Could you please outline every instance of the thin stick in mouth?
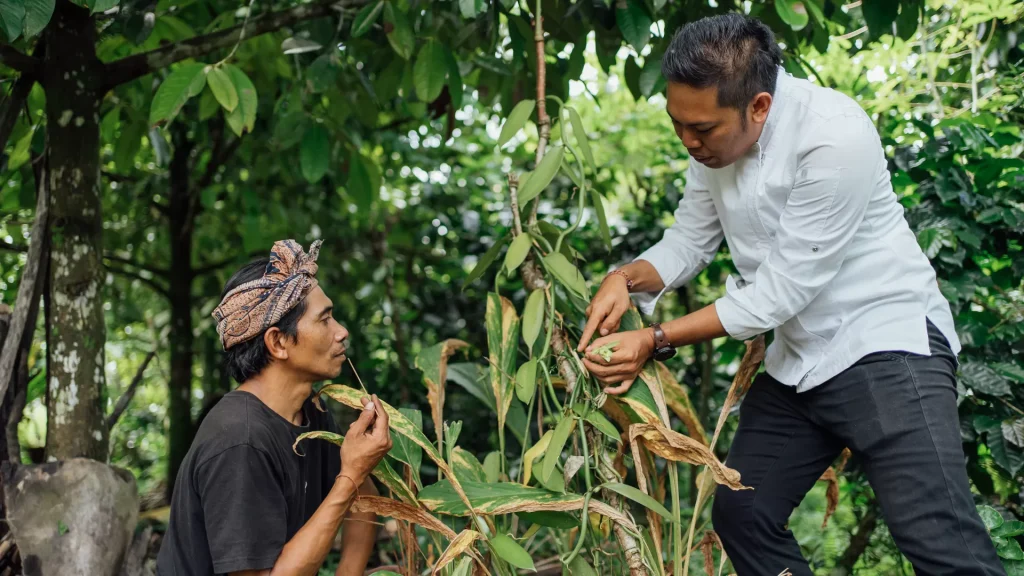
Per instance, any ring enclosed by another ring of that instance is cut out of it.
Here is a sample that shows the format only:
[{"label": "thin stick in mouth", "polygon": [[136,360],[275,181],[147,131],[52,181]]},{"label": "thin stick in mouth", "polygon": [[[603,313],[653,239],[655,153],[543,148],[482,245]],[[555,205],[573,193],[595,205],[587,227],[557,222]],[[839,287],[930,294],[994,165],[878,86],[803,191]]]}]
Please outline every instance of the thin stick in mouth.
[{"label": "thin stick in mouth", "polygon": [[350,358],[347,357],[346,359],[356,378],[360,386],[362,391],[368,396],[370,396],[358,373],[355,367]]}]

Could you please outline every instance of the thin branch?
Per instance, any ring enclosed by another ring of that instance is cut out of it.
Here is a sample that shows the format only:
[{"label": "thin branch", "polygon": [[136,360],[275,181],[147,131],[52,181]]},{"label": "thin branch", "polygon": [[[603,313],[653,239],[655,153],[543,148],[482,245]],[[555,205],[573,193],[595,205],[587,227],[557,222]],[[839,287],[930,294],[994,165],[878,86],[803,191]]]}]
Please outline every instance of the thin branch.
[{"label": "thin branch", "polygon": [[9,95],[0,111],[0,151],[5,148],[15,125],[16,121],[25,105],[28,96],[35,81],[34,75],[22,74],[14,84]]},{"label": "thin branch", "polygon": [[104,259],[123,264],[136,268],[147,271],[155,275],[162,276],[166,276],[169,274],[169,270],[155,266],[138,263],[130,259],[119,257],[109,253],[103,255]]},{"label": "thin branch", "polygon": [[33,75],[37,75],[41,68],[42,61],[39,58],[22,53],[10,45],[4,44],[0,44],[0,62],[7,66],[24,74]]},{"label": "thin branch", "polygon": [[[193,272],[196,277],[216,271],[238,260],[238,256],[235,255],[225,259],[211,263],[205,264],[193,269]],[[266,256],[266,250],[255,250],[245,255],[251,259]]]},{"label": "thin branch", "polygon": [[4,241],[0,240],[0,250],[19,253],[25,252],[30,248],[27,246],[22,244],[8,243]]},{"label": "thin branch", "polygon": [[246,25],[242,25],[185,40],[121,59],[105,65],[105,87],[109,89],[133,80],[182,60],[204,56],[218,49],[231,46],[239,42],[243,35],[250,39],[269,32],[273,32],[294,24],[328,15],[335,8],[359,7],[369,0],[320,0],[314,3],[301,5],[290,9],[273,12],[254,19]]},{"label": "thin branch", "polygon": [[108,431],[112,430],[134,396],[138,385],[141,383],[143,374],[151,361],[156,354],[156,350],[152,350],[147,355],[138,369],[126,391],[121,396],[112,412],[108,417],[106,423]]},{"label": "thin branch", "polygon": [[165,287],[151,278],[147,278],[137,273],[121,268],[114,267],[108,264],[105,266],[109,272],[131,279],[138,280],[146,284],[159,294],[165,297],[170,297],[169,290]]}]

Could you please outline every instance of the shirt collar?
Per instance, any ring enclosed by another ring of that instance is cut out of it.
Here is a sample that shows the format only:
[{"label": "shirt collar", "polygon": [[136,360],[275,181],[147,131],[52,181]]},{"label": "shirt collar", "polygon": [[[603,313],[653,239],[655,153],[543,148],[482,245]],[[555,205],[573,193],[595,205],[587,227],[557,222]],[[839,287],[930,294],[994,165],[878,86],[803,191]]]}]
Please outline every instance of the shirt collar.
[{"label": "shirt collar", "polygon": [[772,136],[782,113],[783,102],[781,97],[784,90],[784,86],[789,77],[787,72],[780,66],[778,69],[778,75],[772,101],[767,118],[760,135],[755,145],[751,150],[759,150],[761,156],[763,157],[770,144]]}]

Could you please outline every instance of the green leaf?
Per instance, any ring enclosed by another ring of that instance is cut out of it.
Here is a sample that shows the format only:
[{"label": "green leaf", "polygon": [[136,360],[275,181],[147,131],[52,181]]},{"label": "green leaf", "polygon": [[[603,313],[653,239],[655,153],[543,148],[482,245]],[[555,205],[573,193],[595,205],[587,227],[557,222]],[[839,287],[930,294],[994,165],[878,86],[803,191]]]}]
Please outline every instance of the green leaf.
[{"label": "green leaf", "polygon": [[0,29],[8,42],[13,42],[21,35],[25,20],[26,13],[24,0],[0,0]]},{"label": "green leaf", "polygon": [[1024,369],[1017,365],[1009,362],[996,362],[990,364],[993,370],[1018,384],[1024,384]]},{"label": "green leaf", "polygon": [[[392,439],[393,445],[389,455],[396,459],[410,466],[417,477],[422,463],[422,449],[415,443],[407,437],[400,435],[395,435]],[[409,408],[400,408],[399,410],[414,426],[414,427],[422,432],[422,413],[417,410]]]},{"label": "green leaf", "polygon": [[561,284],[573,293],[587,301],[590,299],[589,289],[584,278],[578,269],[561,253],[553,253],[543,257],[543,262],[546,269],[551,272]]},{"label": "green leaf", "polygon": [[564,152],[564,147],[558,146],[548,150],[527,181],[519,186],[517,196],[521,208],[537,196],[550,184],[561,165]]},{"label": "green leaf", "polygon": [[311,183],[315,183],[321,180],[328,170],[330,159],[331,145],[327,131],[321,124],[315,123],[310,126],[303,137],[300,148],[300,167],[304,178]]},{"label": "green leaf", "polygon": [[1021,561],[1005,560],[1002,563],[1007,576],[1024,576],[1024,562]]},{"label": "green leaf", "polygon": [[522,317],[522,332],[524,340],[531,351],[543,327],[544,319],[544,314],[545,294],[543,290],[533,290],[527,300]]},{"label": "green leaf", "polygon": [[567,568],[569,576],[598,576],[597,573],[583,557],[582,555],[576,555]]},{"label": "green leaf", "polygon": [[367,213],[379,196],[381,181],[381,175],[376,163],[371,159],[361,154],[354,149],[350,155],[348,180],[346,184],[346,190],[358,207],[361,213]]},{"label": "green leaf", "polygon": [[663,517],[670,522],[674,522],[672,514],[661,504],[648,495],[636,488],[623,483],[613,482],[603,484],[603,487],[619,494],[655,512]]},{"label": "green leaf", "polygon": [[573,411],[611,439],[616,442],[620,441],[620,433],[613,423],[605,417],[603,413],[582,403],[573,404]]},{"label": "green leaf", "polygon": [[[482,514],[489,514],[513,502],[527,502],[539,509],[582,500],[579,495],[562,494],[513,482],[481,483],[467,482],[462,486],[475,511]],[[443,480],[431,485],[424,487],[418,496],[420,503],[429,510],[440,513],[463,516],[468,514],[467,506],[460,499],[448,480]]]},{"label": "green leaf", "polygon": [[322,45],[314,41],[305,38],[291,37],[282,42],[281,47],[283,54],[288,55],[294,55],[318,51],[322,49]]},{"label": "green leaf", "polygon": [[897,33],[899,37],[905,40],[910,40],[914,35],[917,30],[923,7],[923,0],[903,0],[900,4],[899,14],[896,20]]},{"label": "green leaf", "polygon": [[206,83],[205,64],[184,64],[176,68],[160,85],[152,101],[149,119],[151,126],[171,121],[190,98],[201,93]]},{"label": "green leaf", "polygon": [[501,461],[499,452],[491,451],[485,458],[483,466],[487,483],[494,483],[498,482],[500,474],[500,465]]},{"label": "green leaf", "polygon": [[481,277],[497,257],[509,234],[505,234],[496,240],[492,246],[488,250],[478,261],[474,268],[463,283],[463,290],[469,285]]},{"label": "green leaf", "polygon": [[385,29],[391,28],[387,33],[387,38],[395,53],[405,60],[411,59],[415,46],[415,37],[407,15],[393,6],[392,2],[386,2],[384,12]]},{"label": "green leaf", "polygon": [[490,540],[490,545],[496,554],[498,556],[516,568],[533,571],[536,571],[533,560],[528,552],[515,540],[504,534],[495,534]]},{"label": "green leaf", "polygon": [[573,134],[585,160],[592,172],[596,172],[596,166],[589,143],[589,140],[580,117],[575,108],[571,107],[567,107],[569,112],[570,120],[573,130]]},{"label": "green leaf", "polygon": [[861,7],[863,15],[868,27],[869,35],[872,40],[876,39],[883,35],[892,33],[892,24],[897,17],[900,3],[892,0],[863,0]]},{"label": "green leaf", "polygon": [[1000,558],[1010,560],[1024,560],[1024,552],[1016,539],[1008,539],[997,547],[997,553]]},{"label": "green leaf", "polygon": [[638,80],[638,84],[640,92],[644,97],[650,98],[653,94],[661,92],[665,87],[665,82],[661,72],[661,57],[656,58],[652,55],[645,58],[645,63],[640,73]]},{"label": "green leaf", "polygon": [[245,132],[251,133],[254,128],[258,104],[258,99],[255,87],[247,75],[236,66],[229,64],[223,67],[228,74],[235,88],[239,101],[238,106],[226,116],[226,121],[237,136],[242,136]]},{"label": "green leaf", "polygon": [[798,0],[774,0],[775,8],[782,20],[794,30],[801,30],[808,24],[809,20],[807,9],[803,2]]},{"label": "green leaf", "polygon": [[1018,447],[1024,447],[1024,418],[1015,418],[1017,419],[1005,420],[1001,423],[1001,430],[1003,438],[1008,442]]},{"label": "green leaf", "polygon": [[536,512],[518,512],[517,515],[522,519],[533,524],[564,530],[568,530],[579,527],[580,519],[566,512],[554,511],[538,511]]},{"label": "green leaf", "polygon": [[122,128],[115,147],[114,154],[115,165],[120,172],[127,172],[134,169],[134,159],[141,146],[141,140],[147,133],[148,127],[144,122],[134,120],[122,125]]},{"label": "green leaf", "polygon": [[[535,107],[535,100],[529,99],[525,99],[516,104],[516,105],[509,114],[501,129],[497,144],[499,148],[503,146],[517,133],[522,129],[526,122],[531,116]],[[521,187],[524,183],[521,179],[520,183]]]},{"label": "green leaf", "polygon": [[616,8],[616,22],[624,38],[634,49],[638,54],[646,46],[650,39],[652,21],[641,1],[635,0],[627,0],[625,8]]},{"label": "green leaf", "polygon": [[552,437],[547,449],[546,449],[539,474],[541,478],[548,479],[554,473],[556,466],[560,460],[562,451],[567,441],[575,426],[575,419],[563,414],[561,419],[556,426]]},{"label": "green leaf", "polygon": [[[457,446],[452,451],[451,465],[460,482],[487,482],[487,472],[483,466],[473,454]],[[445,441],[454,443],[454,436],[448,436]]]},{"label": "green leaf", "polygon": [[447,69],[447,60],[445,54],[446,49],[439,41],[431,39],[421,48],[414,65],[413,76],[416,95],[420,101],[426,103],[433,102],[440,94],[445,84],[445,77]]},{"label": "green leaf", "polygon": [[238,105],[238,95],[233,83],[227,73],[223,70],[219,68],[212,68],[207,75],[207,82],[213,94],[222,107],[229,112],[233,111]]},{"label": "green leaf", "polygon": [[1018,521],[1005,521],[997,527],[990,530],[993,537],[1012,538],[1024,534],[1024,522]]},{"label": "green leaf", "polygon": [[523,262],[528,254],[532,244],[531,237],[527,234],[519,234],[512,242],[505,256],[504,266],[510,277]]},{"label": "green leaf", "polygon": [[351,31],[351,37],[357,38],[365,34],[369,31],[380,15],[384,5],[383,0],[379,0],[367,5],[362,8],[353,21]]},{"label": "green leaf", "polygon": [[[393,492],[394,496],[404,502],[415,505],[418,503],[416,496],[404,481],[401,476],[390,464],[388,458],[383,458],[378,464],[373,471],[373,476]],[[413,472],[415,480],[419,486],[419,470],[414,468]],[[400,436],[396,435],[391,438],[394,440]]]},{"label": "green leaf", "polygon": [[460,11],[463,17],[467,19],[474,19],[477,15],[486,11],[486,4],[485,0],[459,0],[458,2]]},{"label": "green leaf", "polygon": [[19,138],[15,143],[11,155],[9,156],[6,168],[9,171],[17,170],[31,159],[30,147],[35,134],[35,127],[25,131],[24,135]]},{"label": "green leaf", "polygon": [[639,81],[641,73],[641,69],[633,56],[631,56],[626,59],[624,66],[624,79],[627,87],[635,100],[639,100],[643,96]]},{"label": "green leaf", "polygon": [[531,359],[521,365],[516,375],[516,394],[520,401],[527,404],[533,399],[537,384],[537,359]]},{"label": "green leaf", "polygon": [[595,190],[591,190],[592,200],[597,218],[602,239],[607,251],[611,252],[612,244],[610,229],[608,225],[603,199],[601,195]]},{"label": "green leaf", "polygon": [[956,237],[952,230],[945,228],[926,228],[917,233],[918,242],[925,254],[930,259],[935,258],[939,253],[943,247],[955,248],[956,244]]},{"label": "green leaf", "polygon": [[199,121],[205,121],[211,118],[220,110],[220,106],[216,98],[211,90],[204,90],[199,99]]},{"label": "green leaf", "polygon": [[1003,524],[1004,520],[997,510],[987,505],[978,505],[976,509],[984,524],[987,530],[992,531],[998,528]]},{"label": "green leaf", "polygon": [[87,0],[87,5],[93,14],[104,12],[118,5],[120,0]]},{"label": "green leaf", "polygon": [[63,520],[59,520],[57,528],[58,534],[61,536],[65,535],[69,530],[68,526],[66,524]]},{"label": "green leaf", "polygon": [[30,38],[40,33],[47,25],[50,21],[55,7],[55,0],[25,0],[24,4],[25,10],[23,34],[26,38]]},{"label": "green leaf", "polygon": [[990,367],[980,362],[974,361],[967,361],[960,365],[960,376],[964,384],[977,392],[998,396],[1006,396],[1011,394],[1011,390],[1007,380]]}]

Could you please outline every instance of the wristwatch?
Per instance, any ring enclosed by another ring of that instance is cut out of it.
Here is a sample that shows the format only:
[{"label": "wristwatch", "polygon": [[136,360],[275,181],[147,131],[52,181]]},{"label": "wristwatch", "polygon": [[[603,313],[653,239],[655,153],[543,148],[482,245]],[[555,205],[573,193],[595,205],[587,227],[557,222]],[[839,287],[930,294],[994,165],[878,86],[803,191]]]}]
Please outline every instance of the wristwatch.
[{"label": "wristwatch", "polygon": [[654,359],[658,361],[665,361],[675,356],[677,352],[675,347],[670,343],[661,327],[660,323],[654,321],[650,326],[653,330],[655,347],[653,355]]}]

